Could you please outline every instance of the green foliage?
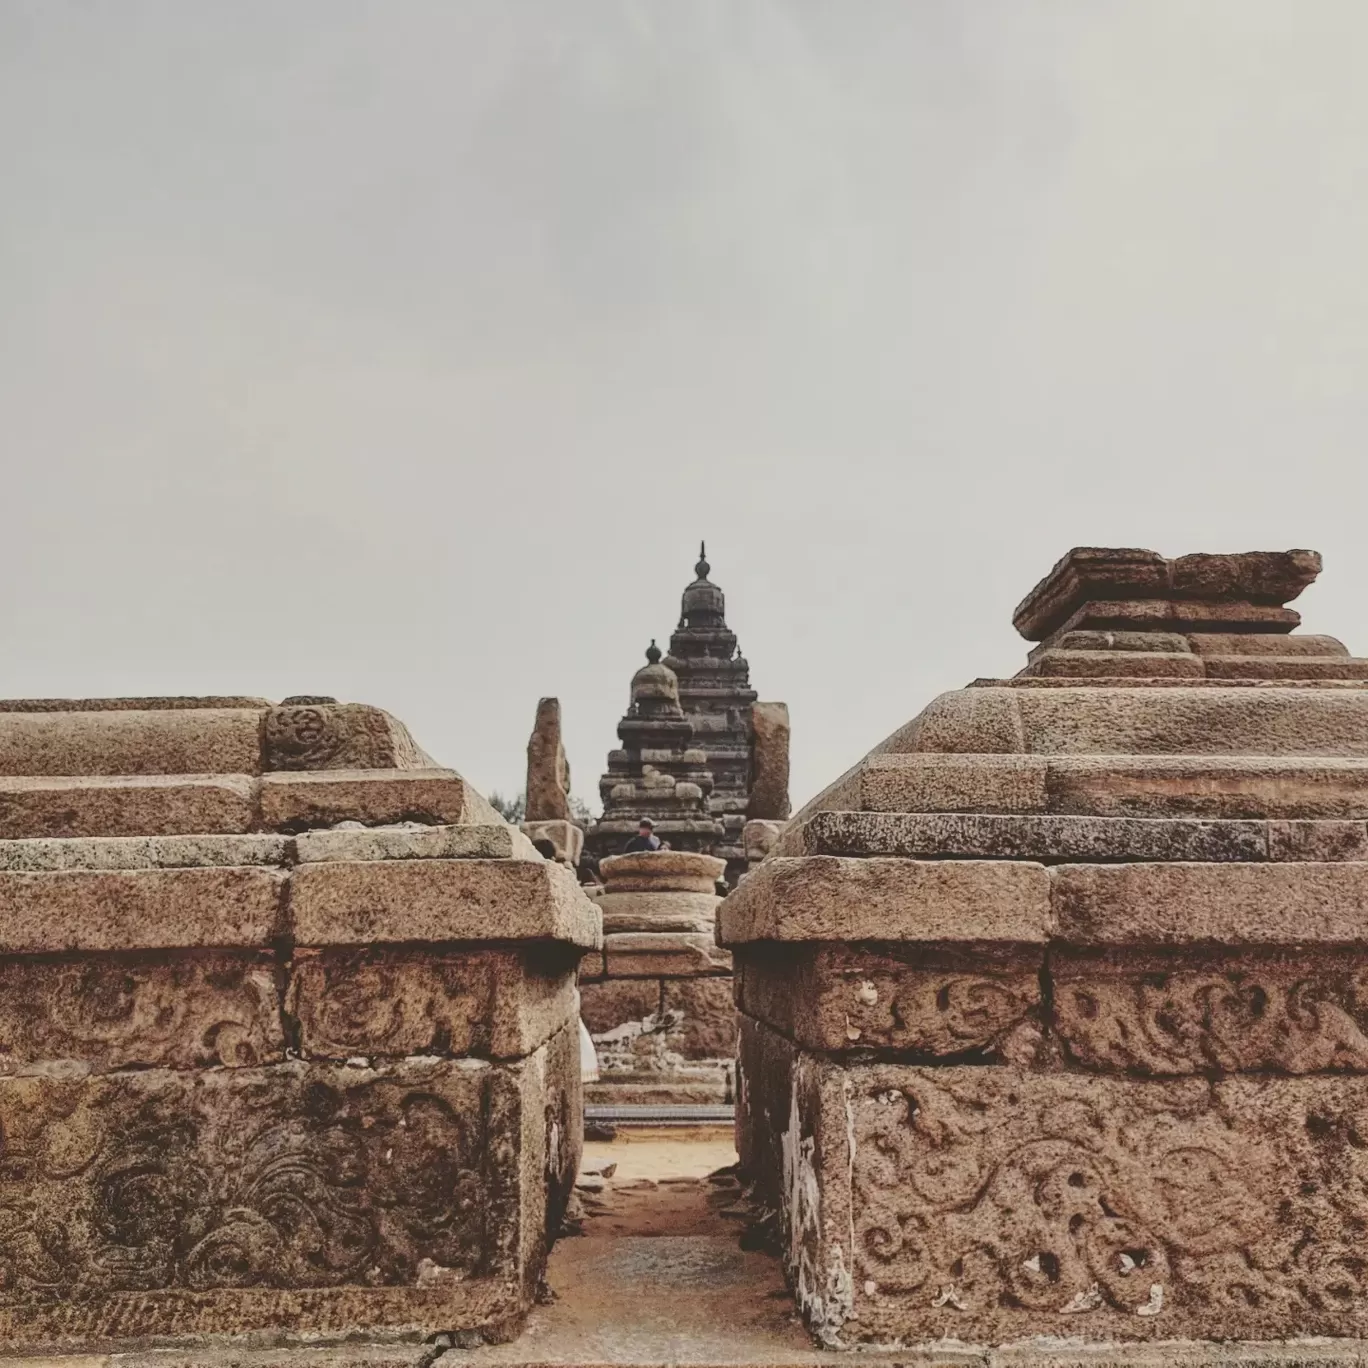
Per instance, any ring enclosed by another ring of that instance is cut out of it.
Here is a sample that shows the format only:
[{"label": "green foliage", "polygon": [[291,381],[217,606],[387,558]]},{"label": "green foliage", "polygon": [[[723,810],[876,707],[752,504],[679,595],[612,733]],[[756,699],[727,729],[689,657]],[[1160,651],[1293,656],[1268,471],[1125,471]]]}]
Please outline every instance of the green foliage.
[{"label": "green foliage", "polygon": [[525,793],[521,792],[511,797],[506,797],[497,791],[492,791],[488,796],[488,801],[509,824],[518,825],[523,821],[526,808]]}]

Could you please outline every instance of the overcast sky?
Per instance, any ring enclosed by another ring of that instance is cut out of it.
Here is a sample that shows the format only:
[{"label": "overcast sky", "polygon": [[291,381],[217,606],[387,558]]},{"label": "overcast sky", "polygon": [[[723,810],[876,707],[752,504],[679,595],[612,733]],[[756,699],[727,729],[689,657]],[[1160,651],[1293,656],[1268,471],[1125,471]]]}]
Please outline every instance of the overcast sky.
[{"label": "overcast sky", "polygon": [[647,640],[668,637],[702,536],[761,696],[791,704],[795,802],[804,800],[940,691],[1023,663],[1010,610],[1067,547],[1082,543],[1187,551],[1316,547],[1328,568],[1301,603],[1307,624],[1368,653],[1368,80],[1368,5],[1358,0],[245,0],[0,0],[0,695],[321,692],[389,707],[433,754],[487,789],[518,790],[538,695],[561,696],[576,790],[590,800]]}]

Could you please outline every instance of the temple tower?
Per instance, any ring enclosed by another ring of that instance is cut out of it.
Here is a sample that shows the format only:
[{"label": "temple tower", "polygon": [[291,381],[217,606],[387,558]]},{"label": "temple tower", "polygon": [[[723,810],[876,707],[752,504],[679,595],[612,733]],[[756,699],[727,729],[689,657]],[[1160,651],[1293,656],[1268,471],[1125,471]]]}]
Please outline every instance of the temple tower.
[{"label": "temple tower", "polygon": [[646,653],[648,663],[636,672],[632,680],[630,706],[617,728],[622,747],[609,752],[607,770],[599,780],[604,812],[587,841],[590,852],[599,857],[620,853],[642,817],[652,818],[656,834],[673,849],[711,854],[722,838],[723,826],[709,811],[709,795],[714,783],[704,751],[693,746],[693,727],[682,706],[676,673],[661,662],[661,653],[653,639]]},{"label": "temple tower", "polygon": [[739,653],[737,637],[726,624],[724,591],[707,578],[711,569],[702,543],[695,578],[683,591],[679,624],[672,635],[665,663],[678,677],[680,703],[692,726],[695,745],[704,752],[713,783],[709,801],[711,813],[722,823],[724,834],[714,852],[732,866],[745,863],[743,835],[752,778],[752,709],[759,695],[750,685],[748,661]]}]

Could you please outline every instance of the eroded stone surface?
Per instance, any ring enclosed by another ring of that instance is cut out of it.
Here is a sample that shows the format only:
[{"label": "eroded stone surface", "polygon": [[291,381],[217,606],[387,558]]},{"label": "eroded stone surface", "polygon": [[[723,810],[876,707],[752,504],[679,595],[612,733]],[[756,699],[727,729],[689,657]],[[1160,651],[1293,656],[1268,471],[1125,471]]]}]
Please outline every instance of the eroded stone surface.
[{"label": "eroded stone surface", "polygon": [[502,817],[454,770],[435,769],[409,770],[328,770],[264,775],[260,785],[260,821],[267,830],[302,831],[352,820],[375,826],[406,822],[433,824],[470,823],[501,825]]},{"label": "eroded stone surface", "polygon": [[291,965],[287,1008],[298,1023],[301,1052],[311,1058],[395,1057],[437,1055],[475,1055],[514,1059],[529,1053],[573,1021],[575,1014],[574,984],[567,952],[543,948],[455,951],[425,947],[421,949],[358,947],[297,952]]},{"label": "eroded stone surface", "polygon": [[773,856],[756,868],[719,908],[719,943],[733,946],[755,941],[803,941],[808,940],[1044,943],[1052,925],[1049,872],[1039,864],[1024,862],[962,861],[919,861],[891,858],[851,859],[823,856],[800,858]]},{"label": "eroded stone surface", "polygon": [[711,933],[675,932],[622,932],[605,935],[603,948],[607,974],[611,977],[683,977],[731,971],[731,954],[720,948]]},{"label": "eroded stone surface", "polygon": [[1054,1026],[1070,1059],[1088,1068],[1152,1075],[1210,1074],[1265,1071],[1298,1075],[1326,1071],[1368,1071],[1368,957],[1341,952],[1286,948],[1211,951],[1198,947],[1172,952],[1055,950],[1050,957]]},{"label": "eroded stone surface", "polygon": [[888,1342],[945,1338],[994,1343],[1039,1333],[1103,1339],[1275,1337],[1294,1324],[1304,1334],[1360,1334],[1364,1324],[1363,1273],[1353,1234],[1363,1199],[1359,1135],[1368,1098],[1368,1080],[1359,1077],[1194,1079],[1144,1082],[1012,1069],[862,1065],[841,1069],[799,1054],[789,1076],[800,1110],[782,1126],[781,1160],[789,1193],[789,1261],[810,1320],[830,1342]]},{"label": "eroded stone surface", "polygon": [[933,1056],[1003,1058],[1026,1062],[1040,1041],[1041,955],[1022,948],[941,946],[907,947],[820,944],[776,947],[766,955],[750,957],[740,970],[737,1000],[743,1011],[811,1049],[840,1052],[876,1048]]},{"label": "eroded stone surface", "polygon": [[551,821],[570,821],[569,797],[571,786],[570,768],[562,740],[560,703],[557,698],[547,697],[539,700],[534,728],[527,745],[526,800],[526,820],[530,822]]},{"label": "eroded stone surface", "polygon": [[262,768],[273,771],[316,770],[416,769],[432,763],[421,752],[402,723],[379,708],[363,704],[330,703],[311,705],[283,705],[269,710],[261,726]]},{"label": "eroded stone surface", "polygon": [[578,1097],[568,1051],[577,1042],[568,1031],[518,1065],[413,1060],[382,1070],[293,1065],[192,1074],[154,1070],[76,1080],[0,1078],[0,1110],[7,1144],[0,1158],[0,1206],[12,1216],[0,1230],[0,1343],[60,1348],[132,1337],[255,1330],[337,1333],[365,1324],[418,1334],[485,1324],[500,1334],[528,1306],[545,1253],[547,1225],[558,1218],[578,1156]]},{"label": "eroded stone surface", "polygon": [[521,939],[557,939],[591,950],[601,944],[600,920],[568,869],[543,860],[424,859],[385,861],[356,861],[301,865],[292,873],[290,885],[290,920],[296,940],[304,945],[418,941],[443,942]]},{"label": "eroded stone surface", "polygon": [[265,947],[281,929],[286,875],[279,869],[257,867],[228,867],[46,872],[0,872],[0,952],[33,953],[68,951],[109,951],[214,946]]},{"label": "eroded stone surface", "polygon": [[193,833],[231,833],[251,831],[256,821],[256,781],[248,775],[139,776],[0,776],[0,839],[115,837]]},{"label": "eroded stone surface", "polygon": [[45,957],[0,959],[0,1074],[63,1062],[96,1072],[129,1067],[187,1069],[221,1066],[250,1067],[282,1061],[286,1052],[274,968],[270,956],[208,951],[74,959]]}]

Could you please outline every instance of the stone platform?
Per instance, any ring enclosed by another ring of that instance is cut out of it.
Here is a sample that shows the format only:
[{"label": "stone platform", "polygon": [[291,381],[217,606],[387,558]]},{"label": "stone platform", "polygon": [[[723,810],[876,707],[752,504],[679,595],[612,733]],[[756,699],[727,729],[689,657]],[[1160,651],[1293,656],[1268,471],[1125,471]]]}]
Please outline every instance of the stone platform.
[{"label": "stone platform", "polygon": [[[1102,1341],[1212,1341],[1361,1336],[1368,1328],[1368,1264],[1360,1256],[1368,1199],[1360,1155],[1368,1141],[1368,803],[1358,782],[1368,751],[1364,666],[1331,638],[1288,636],[1298,616],[1284,605],[1313,579],[1320,558],[1305,552],[1166,560],[1149,552],[1085,549],[1069,554],[1017,611],[1018,628],[1043,642],[1024,675],[943,695],[799,814],[720,911],[720,942],[733,949],[742,1024],[737,1130],[743,1171],[780,1216],[789,1281],[813,1331],[829,1346],[909,1347],[951,1340],[1002,1347],[1032,1337]],[[1124,669],[1119,657],[1201,658],[1202,673],[1175,679],[1166,663]],[[1211,662],[1241,662],[1224,677]]]},{"label": "stone platform", "polygon": [[0,708],[0,958],[0,1348],[75,1352],[230,1336],[301,1342],[380,1334],[418,1339],[461,1329],[494,1338],[515,1333],[534,1298],[579,1157],[582,1113],[574,979],[579,955],[600,945],[599,916],[567,869],[545,861],[452,771],[436,769],[386,713],[353,705],[199,707],[139,701]]},{"label": "stone platform", "polygon": [[691,852],[657,851],[606,857],[599,865],[605,888],[594,895],[602,914],[605,932],[602,955],[586,955],[580,970],[581,1009],[599,1053],[600,1081],[586,1086],[586,1098],[595,1103],[719,1103],[732,1101],[737,1022],[731,979],[731,955],[715,944],[717,885],[727,869],[722,859]]}]

